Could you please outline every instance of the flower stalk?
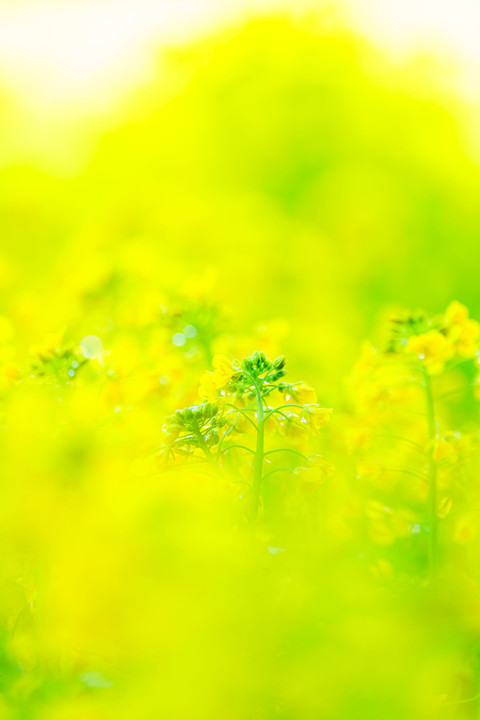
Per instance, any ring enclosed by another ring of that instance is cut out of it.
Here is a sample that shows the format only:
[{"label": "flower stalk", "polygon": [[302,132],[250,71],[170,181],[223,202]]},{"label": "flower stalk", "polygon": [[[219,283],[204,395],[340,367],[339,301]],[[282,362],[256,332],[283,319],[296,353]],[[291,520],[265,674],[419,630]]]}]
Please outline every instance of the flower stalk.
[{"label": "flower stalk", "polygon": [[257,519],[263,471],[264,455],[265,413],[264,415],[263,397],[262,393],[257,384],[255,382],[255,390],[257,406],[257,431],[252,491],[251,521],[254,525]]},{"label": "flower stalk", "polygon": [[[331,410],[317,406],[315,391],[303,383],[284,383],[286,358],[280,355],[273,362],[262,352],[256,351],[249,357],[231,362],[225,356],[216,356],[213,361],[214,372],[205,374],[201,379],[200,394],[207,400],[199,405],[177,411],[168,418],[164,427],[165,441],[160,448],[165,460],[173,460],[179,455],[205,461],[212,466],[224,467],[226,457],[239,452],[247,452],[254,455],[252,463],[248,463],[250,491],[248,517],[249,522],[254,528],[258,518],[263,480],[274,472],[299,470],[298,463],[293,467],[271,467],[268,473],[264,474],[266,454],[288,453],[307,462],[305,469],[316,467],[322,481],[331,473],[332,467],[319,456],[312,458],[291,447],[281,447],[265,452],[265,424],[269,420],[282,436],[304,438],[307,430],[314,434],[329,421]],[[255,441],[252,447],[236,441],[235,433],[240,433],[248,437],[255,433]]]},{"label": "flower stalk", "polygon": [[437,436],[437,426],[435,416],[434,395],[433,395],[431,378],[425,368],[423,368],[425,391],[428,438],[428,491],[427,512],[429,531],[429,537],[428,549],[429,560],[430,576],[434,578],[437,572],[438,556],[438,529],[437,506],[437,472],[435,456],[435,443]]}]

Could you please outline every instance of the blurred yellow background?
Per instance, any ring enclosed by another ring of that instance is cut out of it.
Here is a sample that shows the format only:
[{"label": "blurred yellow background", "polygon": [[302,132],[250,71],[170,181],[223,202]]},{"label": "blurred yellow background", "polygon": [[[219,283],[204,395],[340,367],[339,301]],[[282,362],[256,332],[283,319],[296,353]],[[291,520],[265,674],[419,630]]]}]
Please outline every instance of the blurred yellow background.
[{"label": "blurred yellow background", "polygon": [[[476,275],[479,171],[475,75],[480,59],[471,38],[480,22],[475,4],[435,3],[435,8],[405,4],[396,12],[390,3],[311,5],[282,3],[274,17],[268,4],[167,3],[17,3],[1,5],[0,53],[4,79],[2,98],[2,253],[5,312],[14,314],[12,284],[28,290],[34,306],[46,301],[66,273],[81,275],[70,254],[115,264],[125,245],[136,243],[163,263],[175,263],[184,275],[211,273],[222,304],[241,307],[235,331],[278,320],[288,326],[285,349],[295,348],[296,361],[305,368],[313,357],[315,368],[338,380],[349,366],[351,356],[380,313],[392,305],[423,305],[432,311],[456,296],[477,311]],[[42,329],[54,331],[64,320],[49,311],[43,315]]]},{"label": "blurred yellow background", "polygon": [[[405,484],[383,472],[377,457],[362,464],[366,482],[345,449],[368,428],[411,434],[410,445],[434,455],[419,396],[401,392],[391,397],[422,419],[409,422],[377,413],[377,384],[358,399],[346,380],[367,336],[380,337],[387,317],[405,307],[439,314],[456,298],[479,318],[480,214],[480,6],[475,2],[305,2],[95,1],[46,3],[17,1],[0,4],[0,442],[2,469],[0,483],[0,720],[109,720],[115,718],[210,720],[373,720],[477,717],[479,624],[476,445],[477,402],[473,395],[439,415],[447,437],[436,438],[446,463],[466,454],[461,473],[449,466],[440,484],[441,515],[454,517],[441,539],[448,559],[445,583],[436,595],[425,578],[425,539],[432,530],[424,520],[426,460],[389,446],[378,449],[395,468],[407,461]],[[197,384],[217,354],[240,358],[256,350],[287,355],[290,377],[316,387],[321,408],[335,407],[332,423],[313,443],[337,468],[336,476],[317,488],[283,481],[265,488],[265,521],[255,542],[245,538],[229,494],[239,488],[197,468],[162,472],[154,462],[166,416],[199,400]],[[352,380],[360,384],[375,358],[366,345]],[[460,369],[438,389],[448,395],[457,382],[477,377]],[[464,309],[453,306],[460,318],[454,328],[470,328]]]}]

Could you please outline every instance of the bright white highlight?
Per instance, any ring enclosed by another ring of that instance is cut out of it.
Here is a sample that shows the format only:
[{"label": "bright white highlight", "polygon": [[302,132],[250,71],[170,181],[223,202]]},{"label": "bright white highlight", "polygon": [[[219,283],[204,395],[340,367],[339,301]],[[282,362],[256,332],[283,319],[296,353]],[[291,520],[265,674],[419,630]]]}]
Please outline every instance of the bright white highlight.
[{"label": "bright white highlight", "polygon": [[[34,104],[81,102],[95,107],[129,86],[149,68],[154,48],[165,44],[182,42],[224,23],[268,10],[290,10],[295,13],[332,6],[328,0],[191,0],[39,0],[17,0],[0,3],[0,73],[4,81]],[[480,3],[475,0],[403,0],[339,0],[338,4],[356,28],[394,54],[403,55],[424,48],[452,55],[462,65],[468,78],[462,81],[466,89],[474,90],[479,85],[480,55]]]}]

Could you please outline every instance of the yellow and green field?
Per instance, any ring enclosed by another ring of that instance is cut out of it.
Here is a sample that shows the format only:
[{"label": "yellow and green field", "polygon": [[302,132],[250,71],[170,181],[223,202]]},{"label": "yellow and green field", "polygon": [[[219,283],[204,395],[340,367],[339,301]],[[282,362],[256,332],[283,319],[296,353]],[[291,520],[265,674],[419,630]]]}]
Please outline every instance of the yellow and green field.
[{"label": "yellow and green field", "polygon": [[[111,82],[89,74],[84,85],[48,89],[27,52],[28,76],[0,70],[0,720],[472,720],[480,717],[480,120],[475,91],[464,93],[453,58],[425,51],[397,59],[335,9],[261,11],[153,46],[143,72],[124,62]],[[46,3],[26,3],[19,27],[35,12]],[[106,13],[113,29],[121,3],[115,0]],[[86,32],[83,62],[95,57]],[[98,34],[108,45],[109,24]]]}]

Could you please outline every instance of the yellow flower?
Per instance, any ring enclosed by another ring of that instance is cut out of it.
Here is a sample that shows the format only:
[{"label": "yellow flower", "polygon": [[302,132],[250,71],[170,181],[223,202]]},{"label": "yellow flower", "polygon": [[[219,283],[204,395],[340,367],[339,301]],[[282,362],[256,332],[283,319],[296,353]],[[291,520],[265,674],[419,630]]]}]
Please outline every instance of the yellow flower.
[{"label": "yellow flower", "polygon": [[428,373],[432,375],[442,372],[445,364],[454,355],[454,348],[450,340],[444,335],[436,330],[430,330],[420,335],[413,336],[409,339],[407,348],[409,352],[416,355],[423,363]]},{"label": "yellow flower", "polygon": [[231,361],[224,355],[219,354],[214,356],[212,364],[215,369],[213,374],[217,388],[221,388],[231,379],[234,374],[234,370]]},{"label": "yellow flower", "polygon": [[218,397],[217,388],[218,387],[215,378],[214,373],[210,372],[205,372],[202,376],[200,380],[199,395],[204,399],[212,403],[217,402]]},{"label": "yellow flower", "polygon": [[467,307],[459,302],[455,300],[449,304],[445,313],[445,317],[447,324],[452,325],[456,325],[463,324],[469,317],[469,312]]},{"label": "yellow flower", "polygon": [[292,413],[288,418],[281,418],[278,422],[278,428],[280,433],[288,438],[293,442],[304,443],[308,436],[307,432],[308,428],[307,422],[299,420],[298,416]]},{"label": "yellow flower", "polygon": [[467,308],[457,301],[453,301],[447,308],[445,315],[447,326],[447,334],[454,347],[457,354],[463,357],[469,358],[474,356],[479,344],[480,338],[480,326],[478,322],[469,318],[469,312]]},{"label": "yellow flower", "polygon": [[329,478],[334,474],[334,466],[326,461],[322,457],[317,457],[311,467],[302,470],[301,478],[305,488],[308,489],[313,489],[320,486]]},{"label": "yellow flower", "polygon": [[215,369],[213,372],[207,372],[203,374],[200,380],[200,384],[199,393],[201,397],[211,402],[217,402],[218,398],[217,390],[223,387],[230,380],[234,373],[231,361],[226,356],[218,354],[213,359],[212,364]]},{"label": "yellow flower", "polygon": [[313,404],[317,402],[317,396],[315,390],[304,383],[295,388],[298,403],[302,405]]},{"label": "yellow flower", "polygon": [[310,427],[313,433],[317,434],[319,430],[328,424],[330,420],[331,414],[334,411],[330,408],[314,408],[309,414]]}]

